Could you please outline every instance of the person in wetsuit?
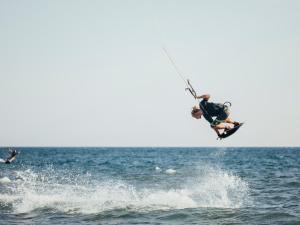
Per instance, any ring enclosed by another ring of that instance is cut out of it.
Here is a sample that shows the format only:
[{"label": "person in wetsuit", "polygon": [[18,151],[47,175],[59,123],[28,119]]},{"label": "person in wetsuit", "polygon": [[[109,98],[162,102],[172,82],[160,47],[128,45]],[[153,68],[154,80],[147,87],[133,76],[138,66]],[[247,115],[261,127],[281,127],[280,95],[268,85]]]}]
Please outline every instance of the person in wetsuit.
[{"label": "person in wetsuit", "polygon": [[202,116],[210,123],[212,130],[213,128],[219,137],[221,135],[219,130],[225,130],[223,131],[229,130],[233,127],[231,125],[236,126],[240,125],[240,123],[232,120],[229,118],[229,110],[227,105],[218,103],[209,102],[210,95],[208,94],[204,94],[206,95],[196,96],[197,99],[202,99],[202,101],[200,101],[199,106],[194,106],[191,112],[192,117],[196,118],[197,119],[201,119]]},{"label": "person in wetsuit", "polygon": [[18,154],[18,153],[14,148],[13,150],[9,150],[10,154],[10,155],[5,161],[6,164],[8,164],[15,160],[15,159]]}]

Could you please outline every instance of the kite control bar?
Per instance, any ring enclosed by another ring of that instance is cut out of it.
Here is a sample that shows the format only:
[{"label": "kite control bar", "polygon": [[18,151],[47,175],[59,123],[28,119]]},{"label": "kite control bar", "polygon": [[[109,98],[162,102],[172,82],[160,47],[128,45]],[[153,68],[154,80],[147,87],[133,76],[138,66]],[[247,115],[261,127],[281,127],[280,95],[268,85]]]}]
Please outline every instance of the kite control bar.
[{"label": "kite control bar", "polygon": [[188,78],[187,80],[187,88],[184,90],[188,90],[195,99],[197,99],[197,95],[196,92],[190,82]]}]

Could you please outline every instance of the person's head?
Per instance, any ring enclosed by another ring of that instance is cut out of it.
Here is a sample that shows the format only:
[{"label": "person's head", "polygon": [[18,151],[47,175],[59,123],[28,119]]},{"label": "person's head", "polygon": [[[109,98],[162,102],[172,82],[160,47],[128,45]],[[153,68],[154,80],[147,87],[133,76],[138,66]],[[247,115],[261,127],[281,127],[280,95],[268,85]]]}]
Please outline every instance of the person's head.
[{"label": "person's head", "polygon": [[198,106],[194,106],[192,109],[191,113],[192,117],[194,117],[196,119],[201,119],[201,117],[203,114],[201,110]]}]

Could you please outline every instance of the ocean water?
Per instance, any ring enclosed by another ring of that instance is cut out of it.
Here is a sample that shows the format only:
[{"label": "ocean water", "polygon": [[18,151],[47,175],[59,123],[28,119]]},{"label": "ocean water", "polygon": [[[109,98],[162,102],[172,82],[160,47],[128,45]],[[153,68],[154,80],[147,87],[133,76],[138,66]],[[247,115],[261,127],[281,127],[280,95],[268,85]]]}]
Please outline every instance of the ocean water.
[{"label": "ocean water", "polygon": [[[272,225],[295,224],[300,225],[300,148],[17,148],[21,152],[16,161],[11,164],[0,163],[0,224],[144,224],[248,224],[268,224]],[[7,154],[7,149],[0,148],[0,158],[5,158]]]}]

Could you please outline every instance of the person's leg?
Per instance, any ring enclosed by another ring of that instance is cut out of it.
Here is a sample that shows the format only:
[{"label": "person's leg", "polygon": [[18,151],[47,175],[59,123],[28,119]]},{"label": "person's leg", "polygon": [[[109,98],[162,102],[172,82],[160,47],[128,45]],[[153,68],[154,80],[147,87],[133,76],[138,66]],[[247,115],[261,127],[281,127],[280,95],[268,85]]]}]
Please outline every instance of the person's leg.
[{"label": "person's leg", "polygon": [[216,119],[215,119],[211,125],[212,125],[212,127],[218,135],[219,137],[220,135],[220,131],[218,130],[223,130],[225,131],[231,129],[231,127],[227,124],[234,124],[234,123],[229,117],[228,119],[229,113],[227,109],[226,109],[218,115]]},{"label": "person's leg", "polygon": [[232,125],[236,126],[240,125],[240,123],[236,121],[235,121],[228,117],[228,119],[227,117],[224,121],[225,123],[234,124]]},{"label": "person's leg", "polygon": [[217,134],[219,137],[220,135],[220,131],[218,130],[224,130],[225,131],[230,129],[232,128],[224,123],[220,123],[214,126],[212,126],[212,130],[213,128],[214,130]]},{"label": "person's leg", "polygon": [[218,136],[220,136],[220,132],[219,131],[216,127],[212,127],[212,129],[216,132]]},{"label": "person's leg", "polygon": [[217,130],[222,129],[229,129],[230,127],[224,123],[221,123],[217,125],[213,128],[219,129]]},{"label": "person's leg", "polygon": [[234,121],[230,118],[229,117],[224,120],[225,123],[234,124]]}]

